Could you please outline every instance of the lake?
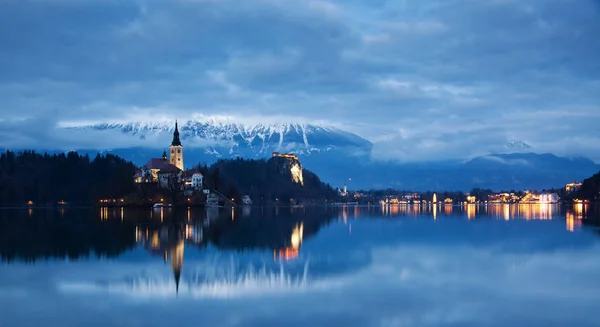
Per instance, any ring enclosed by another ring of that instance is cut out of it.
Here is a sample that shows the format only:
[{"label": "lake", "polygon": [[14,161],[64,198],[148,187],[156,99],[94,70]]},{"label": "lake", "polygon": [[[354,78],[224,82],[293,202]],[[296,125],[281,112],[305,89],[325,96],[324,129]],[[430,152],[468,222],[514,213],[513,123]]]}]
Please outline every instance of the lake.
[{"label": "lake", "polygon": [[600,235],[598,211],[585,203],[571,207],[555,205],[424,206],[272,207],[246,207],[233,209],[199,208],[133,210],[125,208],[0,209],[0,327],[40,326],[400,326],[600,326]]}]

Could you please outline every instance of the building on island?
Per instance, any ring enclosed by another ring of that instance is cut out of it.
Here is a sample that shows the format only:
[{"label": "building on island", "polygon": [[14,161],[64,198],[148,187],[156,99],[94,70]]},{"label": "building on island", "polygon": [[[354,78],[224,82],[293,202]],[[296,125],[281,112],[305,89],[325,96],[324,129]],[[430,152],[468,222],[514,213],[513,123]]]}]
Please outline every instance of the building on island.
[{"label": "building on island", "polygon": [[158,172],[158,182],[160,187],[165,188],[174,189],[178,187],[176,186],[182,183],[183,177],[183,171],[174,165],[168,164]]},{"label": "building on island", "polygon": [[198,190],[202,189],[203,183],[203,175],[200,171],[193,169],[191,170],[185,171],[183,175],[184,183],[186,189]]},{"label": "building on island", "polygon": [[183,147],[180,139],[180,135],[177,122],[175,122],[175,128],[172,142],[169,148],[169,158],[164,150],[161,158],[152,158],[143,166],[138,170],[134,176],[135,183],[153,183],[163,188],[168,188],[173,190],[178,189],[200,190],[203,186],[203,176],[201,172],[195,169],[185,171],[184,167]]}]

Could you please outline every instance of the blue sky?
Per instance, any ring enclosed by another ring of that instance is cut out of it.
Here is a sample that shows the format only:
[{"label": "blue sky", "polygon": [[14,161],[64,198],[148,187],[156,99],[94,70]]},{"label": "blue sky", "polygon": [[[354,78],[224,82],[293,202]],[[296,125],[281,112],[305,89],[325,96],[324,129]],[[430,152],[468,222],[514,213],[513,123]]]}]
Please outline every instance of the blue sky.
[{"label": "blue sky", "polygon": [[58,123],[141,120],[203,116],[227,117],[240,122],[273,121],[325,122],[356,133],[375,143],[374,154],[383,158],[401,158],[438,153],[440,158],[462,153],[498,150],[510,139],[524,140],[536,151],[570,155],[584,155],[600,161],[600,29],[600,2],[596,0],[428,0],[354,0],[350,1],[232,0],[102,0],[5,0],[0,3],[0,146],[46,146]]}]

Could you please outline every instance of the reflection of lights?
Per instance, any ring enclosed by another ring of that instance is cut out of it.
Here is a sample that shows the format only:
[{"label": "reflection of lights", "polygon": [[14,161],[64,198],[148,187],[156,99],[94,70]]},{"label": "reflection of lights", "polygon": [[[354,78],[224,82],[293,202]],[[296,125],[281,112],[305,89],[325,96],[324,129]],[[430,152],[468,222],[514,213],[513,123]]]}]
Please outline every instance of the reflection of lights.
[{"label": "reflection of lights", "polygon": [[100,215],[101,221],[108,220],[109,213],[108,212],[108,207],[101,207],[100,210]]},{"label": "reflection of lights", "polygon": [[294,249],[298,249],[300,247],[303,237],[303,223],[299,224],[301,225],[296,225],[296,226],[292,232],[291,239],[291,244]]},{"label": "reflection of lights", "polygon": [[120,209],[120,216],[122,222],[124,219],[124,209],[122,206]]},{"label": "reflection of lights", "polygon": [[434,204],[433,209],[433,217],[435,221],[437,218],[437,205]]},{"label": "reflection of lights", "polygon": [[164,208],[161,207],[160,210],[160,217],[162,223],[164,219]]},{"label": "reflection of lights", "polygon": [[298,257],[299,249],[301,245],[303,237],[303,223],[298,224],[300,225],[296,225],[292,232],[291,239],[291,245],[283,249],[278,250],[274,250],[274,259],[282,259],[289,260],[294,259]]},{"label": "reflection of lights", "polygon": [[234,208],[235,207],[231,207],[231,220],[233,221],[235,217]]},{"label": "reflection of lights", "polygon": [[286,248],[278,251],[279,252],[274,252],[274,255],[276,259],[278,258],[288,260],[294,259],[298,257],[298,253],[299,253],[298,249],[290,248]]},{"label": "reflection of lights", "polygon": [[474,204],[467,204],[467,217],[469,220],[475,218],[475,211],[476,209]]},{"label": "reflection of lights", "polygon": [[33,213],[33,209],[31,208],[29,208],[28,211],[28,215],[31,217]]},{"label": "reflection of lights", "polygon": [[186,225],[185,230],[186,231],[185,236],[186,234],[185,239],[187,240],[193,238],[193,229],[191,225]]},{"label": "reflection of lights", "polygon": [[575,213],[576,214],[578,218],[583,217],[584,206],[583,203],[579,202],[580,203],[576,203],[573,208]]},{"label": "reflection of lights", "polygon": [[160,243],[159,236],[157,231],[154,231],[152,235],[151,244],[152,248],[157,249],[160,247]]},{"label": "reflection of lights", "polygon": [[506,221],[510,220],[510,206],[508,204],[504,204],[506,205],[503,205],[504,214],[504,218]]},{"label": "reflection of lights", "polygon": [[575,218],[572,212],[567,212],[566,217],[566,230],[572,232],[574,232],[575,228]]},{"label": "reflection of lights", "polygon": [[446,215],[450,215],[452,214],[453,206],[451,203],[449,205],[448,203],[444,205],[444,212]]},{"label": "reflection of lights", "polygon": [[346,223],[348,218],[348,210],[347,206],[344,206],[342,209],[342,221],[343,219],[344,223]]}]

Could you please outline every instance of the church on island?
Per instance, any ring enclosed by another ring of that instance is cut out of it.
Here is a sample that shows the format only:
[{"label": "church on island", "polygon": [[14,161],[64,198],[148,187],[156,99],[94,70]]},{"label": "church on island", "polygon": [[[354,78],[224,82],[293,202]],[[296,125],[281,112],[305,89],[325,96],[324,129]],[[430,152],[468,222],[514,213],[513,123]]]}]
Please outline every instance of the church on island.
[{"label": "church on island", "polygon": [[180,139],[180,135],[177,122],[175,122],[175,129],[172,142],[169,148],[169,158],[166,152],[163,153],[161,158],[152,158],[143,166],[138,170],[134,176],[134,181],[139,184],[146,183],[152,183],[157,184],[162,188],[173,190],[201,190],[203,185],[203,176],[199,171],[194,169],[188,170],[184,169],[183,147]]}]

